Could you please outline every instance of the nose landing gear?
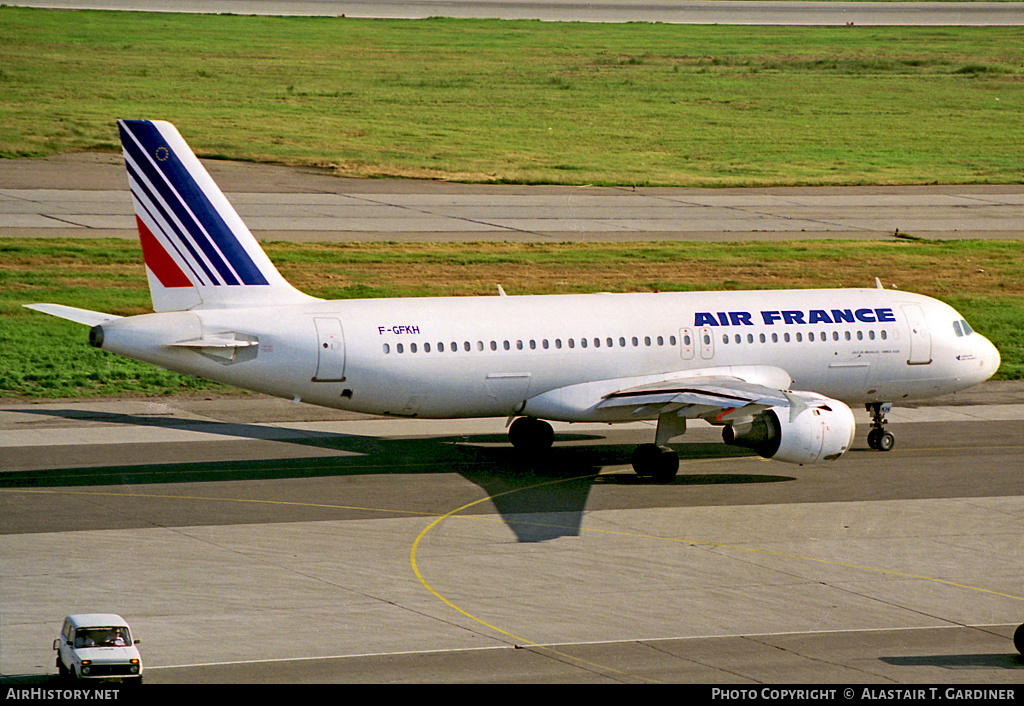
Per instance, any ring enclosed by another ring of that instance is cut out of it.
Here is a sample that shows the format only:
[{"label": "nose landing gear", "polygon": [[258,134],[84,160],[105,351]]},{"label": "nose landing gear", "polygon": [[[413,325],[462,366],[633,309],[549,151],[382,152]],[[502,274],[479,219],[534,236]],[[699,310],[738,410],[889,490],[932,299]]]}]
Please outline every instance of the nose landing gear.
[{"label": "nose landing gear", "polygon": [[893,434],[885,429],[884,426],[887,422],[885,416],[891,409],[892,404],[888,402],[882,403],[867,403],[865,407],[872,416],[871,429],[868,434],[867,440],[870,448],[881,451],[888,451],[892,449],[895,443],[895,439]]}]

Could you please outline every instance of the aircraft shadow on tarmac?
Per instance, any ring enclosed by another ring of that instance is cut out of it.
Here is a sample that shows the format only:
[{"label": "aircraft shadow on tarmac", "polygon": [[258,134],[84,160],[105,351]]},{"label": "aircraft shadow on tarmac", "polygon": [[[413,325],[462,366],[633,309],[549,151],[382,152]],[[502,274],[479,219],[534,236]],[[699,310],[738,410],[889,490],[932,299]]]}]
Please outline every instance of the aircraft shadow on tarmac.
[{"label": "aircraft shadow on tarmac", "polygon": [[961,669],[987,669],[1000,668],[1017,670],[1024,669],[1024,659],[1019,655],[1004,653],[993,653],[991,654],[960,654],[883,657],[878,658],[883,662],[896,666],[911,667],[935,667],[954,670]]},{"label": "aircraft shadow on tarmac", "polygon": [[[647,486],[653,483],[637,476],[630,467],[614,473],[600,473],[607,466],[628,464],[635,444],[601,443],[602,435],[556,434],[554,449],[533,459],[512,448],[504,434],[457,435],[425,438],[389,438],[338,433],[293,430],[254,424],[192,420],[68,409],[20,411],[83,421],[195,431],[238,439],[281,442],[328,451],[318,456],[259,458],[198,462],[161,462],[150,457],[107,465],[0,473],[0,487],[48,488],[313,478],[335,476],[381,474],[458,473],[481,488],[520,542],[533,542],[565,536],[576,536],[593,486]],[[796,480],[791,476],[762,474],[682,473],[672,483],[657,486],[659,492],[675,486],[775,483]],[[676,446],[683,466],[689,460],[748,458],[751,452],[717,443],[688,443]],[[490,506],[483,502],[476,510],[490,512]]]}]

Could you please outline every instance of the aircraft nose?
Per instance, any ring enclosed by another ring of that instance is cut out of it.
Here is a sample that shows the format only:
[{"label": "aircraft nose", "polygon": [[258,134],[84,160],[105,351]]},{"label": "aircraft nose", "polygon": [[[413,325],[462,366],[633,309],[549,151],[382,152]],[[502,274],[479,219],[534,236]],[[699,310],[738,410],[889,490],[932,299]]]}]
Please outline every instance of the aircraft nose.
[{"label": "aircraft nose", "polygon": [[985,368],[988,373],[988,377],[994,374],[998,369],[1001,363],[1001,357],[997,348],[985,337],[984,342],[986,350],[983,353],[983,359],[985,364]]},{"label": "aircraft nose", "polygon": [[988,379],[996,372],[1001,363],[1001,357],[997,348],[985,337],[979,335],[976,345],[976,355],[979,360],[979,371],[978,381],[980,382]]}]

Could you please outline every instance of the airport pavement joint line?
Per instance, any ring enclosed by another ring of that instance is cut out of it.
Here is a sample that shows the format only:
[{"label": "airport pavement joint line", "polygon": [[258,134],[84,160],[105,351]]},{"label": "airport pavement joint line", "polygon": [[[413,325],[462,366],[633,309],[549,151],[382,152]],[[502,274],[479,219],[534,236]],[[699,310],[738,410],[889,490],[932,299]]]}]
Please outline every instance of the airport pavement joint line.
[{"label": "airport pavement joint line", "polygon": [[[654,194],[650,196],[670,203],[705,208],[717,208],[742,214],[746,216],[752,215],[760,218],[775,219],[790,222],[804,221],[832,228],[849,228],[854,231],[865,232],[872,232],[878,229],[864,226],[851,225],[841,221],[835,222],[819,218],[810,217],[802,215],[792,215],[773,213],[761,209],[752,205],[746,206],[741,206],[725,204],[710,204],[675,196],[667,196]],[[796,206],[797,202],[788,202],[791,206]],[[760,232],[756,230],[751,232]]]},{"label": "airport pavement joint line", "polygon": [[434,217],[440,217],[444,219],[485,226],[500,231],[530,235],[539,237],[544,235],[534,231],[493,223],[486,220],[469,218],[462,216],[456,216],[446,215],[443,210],[439,213],[425,207],[413,207],[407,204],[398,204],[388,200],[371,198],[365,195],[355,194],[345,194],[350,198],[378,205],[409,211],[420,216],[424,215]]}]

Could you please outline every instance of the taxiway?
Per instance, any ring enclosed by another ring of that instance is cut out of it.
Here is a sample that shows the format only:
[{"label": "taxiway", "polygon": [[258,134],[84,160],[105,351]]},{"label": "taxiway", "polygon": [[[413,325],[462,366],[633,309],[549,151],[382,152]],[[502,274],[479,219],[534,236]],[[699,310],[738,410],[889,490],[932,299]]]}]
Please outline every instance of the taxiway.
[{"label": "taxiway", "polygon": [[[743,189],[633,188],[474,185],[410,180],[363,180],[338,178],[323,171],[206,160],[207,168],[258,239],[306,242],[405,241],[442,242],[526,242],[767,241],[830,238],[835,239],[959,238],[1020,239],[1023,231],[1024,186],[831,187]],[[41,160],[6,160],[0,176],[0,237],[137,238],[134,217],[121,158],[116,155],[76,154]]]}]

